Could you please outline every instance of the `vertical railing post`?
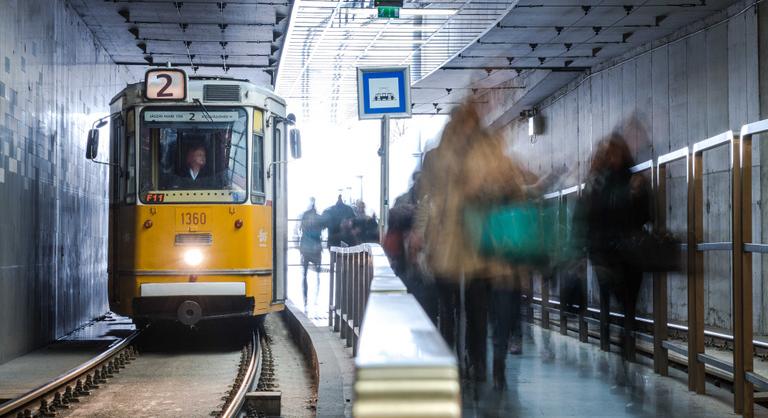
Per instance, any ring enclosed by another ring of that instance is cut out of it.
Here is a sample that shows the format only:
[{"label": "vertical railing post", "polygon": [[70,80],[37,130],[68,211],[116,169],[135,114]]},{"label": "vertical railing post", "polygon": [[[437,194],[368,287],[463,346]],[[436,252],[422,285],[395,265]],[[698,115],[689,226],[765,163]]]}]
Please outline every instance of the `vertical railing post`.
[{"label": "vertical railing post", "polygon": [[750,317],[743,317],[743,276],[742,272],[743,250],[742,205],[742,194],[740,151],[740,141],[738,135],[733,135],[730,146],[731,156],[732,224],[732,324],[734,339],[733,363],[734,371],[734,412],[741,413],[744,407],[745,375],[744,369],[745,357],[743,348],[745,344],[744,337],[744,321],[751,321]]},{"label": "vertical railing post", "polygon": [[[541,289],[541,326],[545,329],[550,329],[550,306],[549,302],[550,294],[550,284],[556,271],[550,266],[542,271],[540,275]],[[560,196],[560,191],[552,193],[546,194],[542,203],[543,207],[543,213],[547,214],[547,205],[552,205],[554,200],[555,209],[558,208]],[[545,222],[556,222],[558,219],[550,220],[545,218]]]},{"label": "vertical railing post", "polygon": [[703,153],[694,148],[692,155],[692,174],[689,192],[689,202],[691,213],[689,220],[689,230],[688,255],[690,259],[688,278],[688,371],[689,389],[701,394],[705,393],[705,370],[704,363],[698,360],[698,355],[704,353],[704,299],[703,284],[704,274],[703,269],[704,253],[698,250],[698,243],[704,241],[703,230]]},{"label": "vertical railing post", "polygon": [[[667,272],[655,272],[653,276],[652,290],[653,316],[653,357],[654,371],[663,376],[668,376],[668,353],[662,342],[668,339],[668,305]],[[667,169],[666,165],[658,164],[655,178],[656,189],[654,205],[655,211],[655,229],[660,232],[667,232],[667,218],[666,214],[667,200],[666,195],[667,191],[666,184]]]},{"label": "vertical railing post", "polygon": [[550,323],[549,300],[550,295],[549,289],[551,278],[553,273],[551,267],[546,270],[540,275],[541,281],[541,324],[542,328],[546,329],[550,329]]},{"label": "vertical railing post", "polygon": [[[587,255],[580,252],[576,256],[584,258],[579,261],[579,285],[580,299],[581,303],[579,309],[578,315],[579,329],[579,341],[586,343],[589,341],[589,332],[588,323],[586,319],[588,314],[588,283],[589,261]],[[583,183],[578,186],[577,199],[580,200],[583,198],[583,192],[585,188],[585,184]],[[580,236],[575,237],[579,240],[577,243],[580,248],[584,245],[583,241],[584,237]],[[572,230],[578,226],[573,224],[569,226]],[[577,219],[574,222],[582,222],[585,220]],[[581,251],[582,248],[576,250]]]},{"label": "vertical railing post", "polygon": [[[742,387],[740,392],[735,390],[735,399],[734,408],[735,412],[741,413],[746,417],[752,417],[754,413],[754,389],[752,383],[746,379],[746,374],[753,372],[754,363],[753,352],[753,306],[752,291],[753,281],[752,252],[745,249],[744,244],[753,242],[752,223],[752,155],[753,133],[748,125],[741,128],[739,150],[741,209],[740,228],[741,232],[740,236],[741,260],[738,261],[741,267],[740,290],[740,308],[734,307],[734,316],[738,313],[738,319],[741,324],[740,329],[740,341],[736,339],[736,335],[734,332],[734,353],[738,352],[741,358],[741,363],[738,367],[734,364],[734,385],[736,390],[736,376],[740,374]],[[734,239],[734,249],[737,244]]]},{"label": "vertical railing post", "polygon": [[350,255],[345,251],[339,254],[343,256],[342,261],[340,264],[341,269],[340,280],[340,292],[341,296],[339,312],[340,332],[340,338],[345,339],[347,333],[346,314],[348,295],[348,287],[349,269]]},{"label": "vertical railing post", "polygon": [[[566,237],[567,217],[567,207],[566,198],[561,191],[561,196],[558,202],[557,221],[557,234],[556,238],[558,251],[562,252]],[[567,335],[567,325],[568,319],[566,313],[566,308],[563,300],[564,288],[564,281],[563,273],[559,267],[554,274],[557,280],[559,305],[559,318],[560,322],[559,326],[561,335]]]},{"label": "vertical railing post", "polygon": [[[589,329],[587,319],[589,302],[588,299],[588,270],[589,260],[585,259],[584,261],[580,261],[580,270],[584,273],[579,275],[579,290],[581,295],[580,299],[581,303],[579,309],[578,319],[579,323],[579,340],[585,343],[589,343]],[[581,269],[583,265],[583,271]]]},{"label": "vertical railing post", "polygon": [[335,270],[335,252],[329,248],[330,259],[329,272],[329,319],[329,327],[335,330],[335,306],[334,294]]}]

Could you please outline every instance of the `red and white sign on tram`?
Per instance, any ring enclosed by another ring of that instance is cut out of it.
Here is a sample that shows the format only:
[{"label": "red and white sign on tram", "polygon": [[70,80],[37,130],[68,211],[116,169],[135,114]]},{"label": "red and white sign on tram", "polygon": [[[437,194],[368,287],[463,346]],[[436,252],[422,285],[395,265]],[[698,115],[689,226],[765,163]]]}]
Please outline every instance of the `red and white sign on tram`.
[{"label": "red and white sign on tram", "polygon": [[168,68],[149,69],[145,74],[145,97],[149,100],[185,100],[187,96],[187,75],[182,69]]}]

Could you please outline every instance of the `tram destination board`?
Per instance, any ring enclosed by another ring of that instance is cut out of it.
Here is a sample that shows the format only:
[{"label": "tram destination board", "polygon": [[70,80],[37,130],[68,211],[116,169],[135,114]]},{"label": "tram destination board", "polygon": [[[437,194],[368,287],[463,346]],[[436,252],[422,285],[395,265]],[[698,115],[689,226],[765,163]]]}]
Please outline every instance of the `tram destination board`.
[{"label": "tram destination board", "polygon": [[144,93],[147,100],[160,101],[182,101],[187,99],[187,75],[182,69],[172,68],[156,68],[147,70],[145,74],[145,89]]},{"label": "tram destination board", "polygon": [[386,116],[393,118],[411,118],[410,81],[410,73],[408,65],[397,67],[358,67],[358,101],[359,119],[380,119]]}]

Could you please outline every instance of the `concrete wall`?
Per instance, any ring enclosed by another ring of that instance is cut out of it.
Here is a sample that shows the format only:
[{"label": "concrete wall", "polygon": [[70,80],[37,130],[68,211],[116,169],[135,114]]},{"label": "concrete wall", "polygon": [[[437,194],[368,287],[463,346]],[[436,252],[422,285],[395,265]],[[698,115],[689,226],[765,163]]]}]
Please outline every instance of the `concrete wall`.
[{"label": "concrete wall", "polygon": [[[69,332],[86,321],[107,311],[106,282],[107,224],[107,170],[84,159],[84,147],[87,130],[95,119],[108,113],[108,100],[129,81],[128,72],[114,65],[75,12],[63,1],[41,0],[0,0],[0,152],[0,363]],[[107,141],[102,141],[102,155],[107,155]],[[108,128],[104,128],[101,136],[108,138]]]},{"label": "concrete wall", "polygon": [[[566,166],[572,170],[570,177],[562,186],[566,187],[583,182],[594,146],[600,139],[614,130],[619,130],[626,136],[638,163],[705,139],[730,129],[738,130],[742,124],[759,120],[758,15],[754,7],[741,14],[746,4],[739,3],[729,9],[661,40],[593,69],[591,75],[580,78],[539,105],[545,121],[545,133],[530,140],[524,121],[515,121],[509,126],[516,150],[535,172],[544,173],[557,166]],[[705,219],[705,241],[730,241],[730,169],[728,148],[704,154]],[[709,252],[705,262],[705,321],[711,327],[727,329],[731,328],[731,252]],[[667,218],[672,231],[685,232],[686,179],[683,163],[670,166]],[[686,322],[686,279],[680,275],[671,275],[669,280],[670,320]],[[762,309],[768,296],[763,283],[760,257],[755,257],[755,331],[768,335],[768,324]],[[760,204],[761,188],[753,186],[753,207],[755,214],[754,236],[766,238],[761,227]],[[648,314],[651,310],[650,280],[646,280],[639,312]],[[755,151],[753,178],[761,178],[760,150]],[[596,305],[598,297],[596,284],[593,279],[590,288],[590,301]],[[633,118],[637,123],[626,123]]]}]

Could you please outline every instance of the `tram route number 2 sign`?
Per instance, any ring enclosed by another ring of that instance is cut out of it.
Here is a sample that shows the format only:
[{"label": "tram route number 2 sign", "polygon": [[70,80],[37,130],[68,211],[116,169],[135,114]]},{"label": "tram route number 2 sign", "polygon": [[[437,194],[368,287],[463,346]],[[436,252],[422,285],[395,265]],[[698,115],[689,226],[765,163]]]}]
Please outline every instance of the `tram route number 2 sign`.
[{"label": "tram route number 2 sign", "polygon": [[145,74],[145,98],[148,100],[169,100],[178,101],[185,100],[187,96],[187,75],[183,70],[174,68],[158,68],[154,69],[149,69]]},{"label": "tram route number 2 sign", "polygon": [[408,65],[398,67],[358,67],[358,106],[360,119],[380,119],[384,116],[389,116],[393,118],[407,118],[411,116],[410,84],[410,74]]}]

